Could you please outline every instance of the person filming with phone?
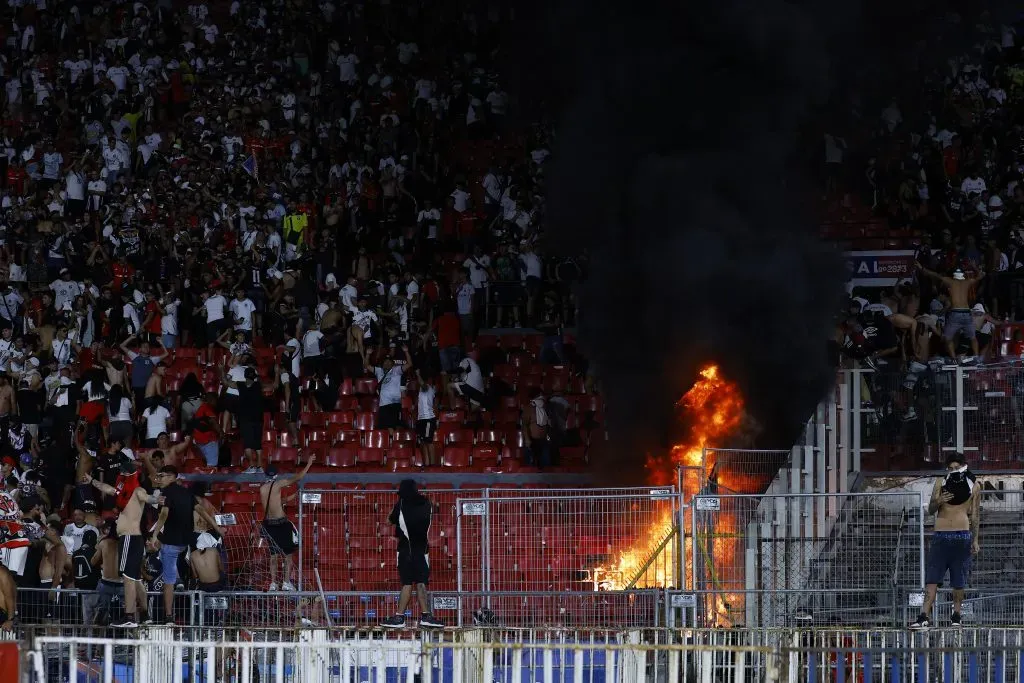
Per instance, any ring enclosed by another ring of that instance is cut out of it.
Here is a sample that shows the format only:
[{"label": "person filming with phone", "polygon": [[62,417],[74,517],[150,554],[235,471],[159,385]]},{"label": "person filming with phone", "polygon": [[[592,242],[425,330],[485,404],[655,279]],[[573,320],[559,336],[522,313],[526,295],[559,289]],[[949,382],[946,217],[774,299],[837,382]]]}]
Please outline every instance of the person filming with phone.
[{"label": "person filming with phone", "polygon": [[962,454],[954,454],[949,457],[945,475],[935,481],[928,506],[928,514],[935,514],[934,529],[926,563],[926,592],[921,614],[909,627],[913,630],[926,630],[932,625],[932,610],[939,585],[943,582],[948,571],[953,603],[950,625],[957,627],[962,626],[961,610],[966,584],[974,557],[979,552],[980,486],[975,475],[969,469]]}]

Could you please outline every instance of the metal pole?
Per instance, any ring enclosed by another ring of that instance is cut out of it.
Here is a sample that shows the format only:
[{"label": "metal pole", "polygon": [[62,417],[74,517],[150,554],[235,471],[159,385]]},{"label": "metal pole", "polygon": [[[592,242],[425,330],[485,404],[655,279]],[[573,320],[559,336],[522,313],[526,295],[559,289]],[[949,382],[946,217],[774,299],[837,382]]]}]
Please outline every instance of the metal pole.
[{"label": "metal pole", "polygon": [[[304,572],[303,557],[304,544],[303,525],[303,494],[304,484],[300,481],[298,484],[298,529],[300,542],[299,543],[297,564],[298,568],[297,572],[298,576],[297,591],[302,593],[303,587],[303,576]],[[271,561],[276,560],[272,556]]]},{"label": "metal pole", "polygon": [[482,589],[485,593],[486,597],[486,607],[492,608],[490,597],[491,576],[490,559],[490,548],[491,544],[490,527],[490,502],[489,489],[484,489],[484,519],[483,523],[484,531],[482,540],[483,546],[483,564],[481,568],[482,576]]},{"label": "metal pole", "polygon": [[456,568],[457,576],[457,591],[459,596],[457,608],[457,624],[460,628],[463,624],[463,551],[462,528],[462,510],[463,500],[457,497],[456,502],[456,542],[457,564]]},{"label": "metal pole", "polygon": [[962,366],[958,365],[955,368],[955,375],[956,388],[955,392],[956,410],[955,414],[956,418],[956,435],[955,439],[956,447],[956,452],[960,454],[964,453],[964,447],[965,443],[964,434],[965,427],[964,412],[964,371]]}]

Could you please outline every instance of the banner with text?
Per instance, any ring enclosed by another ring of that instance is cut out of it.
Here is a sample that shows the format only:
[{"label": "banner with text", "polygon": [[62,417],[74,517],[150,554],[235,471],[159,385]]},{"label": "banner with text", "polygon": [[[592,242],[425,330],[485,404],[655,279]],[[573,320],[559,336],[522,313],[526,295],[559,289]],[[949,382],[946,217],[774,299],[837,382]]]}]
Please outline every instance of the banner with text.
[{"label": "banner with text", "polygon": [[913,277],[915,272],[914,266],[916,253],[914,250],[879,250],[877,251],[852,251],[844,252],[844,256],[851,286],[882,287],[893,286],[901,279]]}]

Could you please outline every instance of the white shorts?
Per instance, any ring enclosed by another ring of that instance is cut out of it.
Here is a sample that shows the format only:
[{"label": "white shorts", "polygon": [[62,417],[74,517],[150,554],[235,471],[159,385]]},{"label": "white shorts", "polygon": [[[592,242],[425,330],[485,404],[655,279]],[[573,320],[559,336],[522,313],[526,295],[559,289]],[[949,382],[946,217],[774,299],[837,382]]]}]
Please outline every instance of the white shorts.
[{"label": "white shorts", "polygon": [[18,576],[22,576],[24,572],[29,552],[29,547],[20,547],[18,548],[0,548],[0,562],[10,571]]}]

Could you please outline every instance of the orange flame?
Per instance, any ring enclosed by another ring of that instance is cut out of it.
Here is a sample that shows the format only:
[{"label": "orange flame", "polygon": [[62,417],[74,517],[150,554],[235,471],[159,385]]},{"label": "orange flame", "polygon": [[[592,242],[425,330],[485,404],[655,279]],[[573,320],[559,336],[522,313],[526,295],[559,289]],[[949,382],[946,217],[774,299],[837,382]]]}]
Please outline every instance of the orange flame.
[{"label": "orange flame", "polygon": [[[687,501],[697,493],[715,469],[713,451],[708,451],[709,461],[705,462],[706,449],[723,444],[741,428],[744,417],[744,402],[737,386],[723,377],[716,365],[708,365],[700,371],[698,379],[676,404],[681,421],[688,429],[687,437],[664,454],[647,455],[648,482],[655,487],[676,484],[677,468],[683,467],[683,494]],[[594,571],[595,583],[602,589],[624,589],[643,571],[643,575],[634,583],[636,588],[663,587],[670,584],[675,568],[675,543],[663,544],[677,522],[667,511],[643,532],[630,547],[621,551],[615,561]],[[735,539],[716,538],[712,550],[715,557],[733,557],[737,548]],[[738,472],[714,472],[720,484],[727,486],[745,476]],[[727,608],[724,600],[718,600],[714,610],[724,619]],[[735,523],[724,510],[719,522],[727,529]],[[660,550],[661,557],[655,562],[649,562]],[[689,565],[685,569],[687,575],[691,575],[692,569]]]}]

